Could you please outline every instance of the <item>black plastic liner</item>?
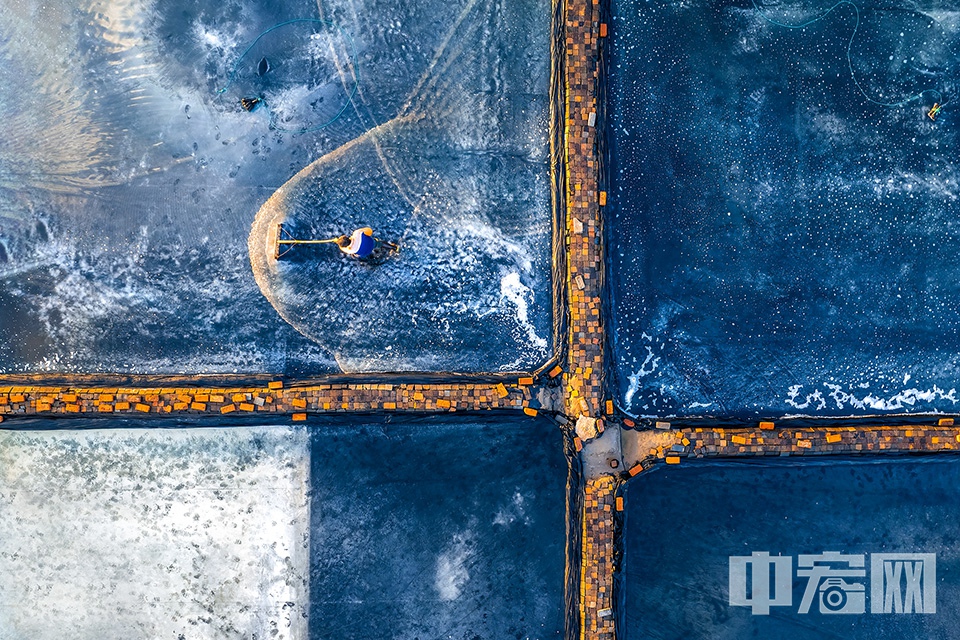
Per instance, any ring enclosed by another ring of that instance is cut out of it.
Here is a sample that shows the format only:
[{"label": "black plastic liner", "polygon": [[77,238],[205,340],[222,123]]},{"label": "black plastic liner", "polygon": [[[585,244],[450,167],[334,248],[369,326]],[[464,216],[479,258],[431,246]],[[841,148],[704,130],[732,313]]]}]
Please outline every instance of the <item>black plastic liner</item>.
[{"label": "black plastic liner", "polygon": [[572,433],[566,432],[564,444],[568,463],[567,494],[567,542],[565,572],[564,602],[566,625],[566,632],[565,636],[567,640],[578,640],[580,636],[580,599],[582,556],[582,541],[584,498],[584,481],[581,460],[574,447]]}]

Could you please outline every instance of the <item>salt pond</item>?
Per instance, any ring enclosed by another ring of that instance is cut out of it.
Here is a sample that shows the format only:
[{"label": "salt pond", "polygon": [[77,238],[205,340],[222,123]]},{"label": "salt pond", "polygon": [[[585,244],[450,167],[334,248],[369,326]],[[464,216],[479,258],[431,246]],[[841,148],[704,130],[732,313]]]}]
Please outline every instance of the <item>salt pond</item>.
[{"label": "salt pond", "polygon": [[[948,102],[956,96],[958,30],[949,8],[848,3],[802,29],[788,29],[770,21],[797,25],[824,14],[831,4],[800,2],[773,5],[702,1],[675,3],[614,1],[610,67],[611,121],[610,205],[606,208],[613,303],[613,329],[620,404],[632,414],[652,416],[720,416],[750,419],[797,414],[832,416],[957,410],[960,363],[960,319],[954,311],[960,294],[960,274],[953,256],[960,247],[955,118],[946,106],[935,122],[926,115],[935,101]],[[904,102],[900,107],[880,106],[873,101]]]},{"label": "salt pond", "polygon": [[[393,370],[490,371],[536,367],[551,353],[549,93],[550,4],[372,0],[364,5],[340,2],[209,2],[114,0],[88,3],[27,1],[4,5],[0,13],[0,101],[7,132],[0,159],[0,373],[310,373]],[[367,224],[403,246],[400,257],[375,269],[347,262],[330,246],[311,254],[301,250],[280,267],[285,276],[258,287],[247,246],[256,214],[271,195],[316,160],[322,166],[294,215],[299,232],[334,234]],[[249,113],[240,107],[239,98],[263,96],[268,106]],[[283,21],[304,19],[264,36],[249,56],[242,53],[262,33]]]},{"label": "salt pond", "polygon": [[315,422],[308,427],[234,425],[217,428],[109,420],[90,422],[91,429],[50,431],[51,422],[17,423],[28,430],[0,431],[0,637],[58,638],[68,628],[74,638],[180,637],[377,638],[383,637],[560,638],[563,630],[566,470],[560,431],[548,421],[496,416],[482,419],[348,419]]}]

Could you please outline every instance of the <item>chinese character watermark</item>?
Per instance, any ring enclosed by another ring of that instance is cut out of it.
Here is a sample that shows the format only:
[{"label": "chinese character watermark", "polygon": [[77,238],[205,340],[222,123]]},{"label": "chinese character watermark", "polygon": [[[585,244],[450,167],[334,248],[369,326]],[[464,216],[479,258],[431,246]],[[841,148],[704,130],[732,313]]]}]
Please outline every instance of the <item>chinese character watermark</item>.
[{"label": "chinese character watermark", "polygon": [[[815,603],[821,615],[854,615],[866,613],[867,554],[843,554],[832,550],[818,554],[798,555],[796,577],[806,582],[798,610],[799,614],[808,614]],[[919,614],[936,614],[936,553],[880,553],[870,555],[870,613]],[[771,607],[793,607],[793,556],[771,556],[769,552],[754,552],[749,556],[730,556],[729,561],[729,605],[750,607],[753,615],[769,615]]]}]

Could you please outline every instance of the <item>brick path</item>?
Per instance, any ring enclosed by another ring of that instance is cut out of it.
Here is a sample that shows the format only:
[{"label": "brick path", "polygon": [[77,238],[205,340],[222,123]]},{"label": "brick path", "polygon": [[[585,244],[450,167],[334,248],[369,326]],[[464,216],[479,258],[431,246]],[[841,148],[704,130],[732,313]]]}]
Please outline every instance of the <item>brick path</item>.
[{"label": "brick path", "polygon": [[657,438],[643,454],[643,458],[630,468],[628,475],[633,476],[657,463],[680,464],[683,458],[725,457],[792,456],[852,455],[863,454],[960,451],[960,428],[956,427],[952,418],[944,418],[927,425],[823,427],[802,429],[789,427],[778,429],[771,423],[752,429],[686,428],[661,434],[649,433],[649,438]]},{"label": "brick path", "polygon": [[570,322],[567,341],[567,371],[564,375],[566,412],[571,417],[582,415],[597,417],[603,412],[603,346],[600,303],[602,283],[602,246],[595,125],[598,70],[597,65],[597,45],[600,29],[597,6],[584,0],[570,0],[566,7],[565,76],[566,96],[565,130],[566,198],[567,297],[570,310]]},{"label": "brick path", "polygon": [[614,640],[614,612],[613,592],[614,514],[616,503],[615,493],[617,482],[614,477],[609,475],[586,482],[585,489],[583,514],[580,601],[580,637],[601,640]]},{"label": "brick path", "polygon": [[[280,381],[262,387],[212,388],[175,387],[165,388],[97,388],[32,386],[28,387],[0,387],[0,417],[58,414],[66,415],[128,413],[143,415],[260,413],[293,414],[294,419],[306,419],[306,412],[346,412],[380,410],[444,412],[487,409],[524,409],[532,398],[532,378],[521,378],[510,384],[330,384],[284,388]],[[528,413],[536,414],[534,409],[527,409]]]}]

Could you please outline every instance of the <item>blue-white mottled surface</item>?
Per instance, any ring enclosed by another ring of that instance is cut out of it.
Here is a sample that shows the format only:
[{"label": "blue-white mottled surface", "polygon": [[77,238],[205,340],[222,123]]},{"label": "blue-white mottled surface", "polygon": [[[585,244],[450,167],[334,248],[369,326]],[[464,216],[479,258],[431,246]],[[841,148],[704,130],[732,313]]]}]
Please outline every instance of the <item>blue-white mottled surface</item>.
[{"label": "blue-white mottled surface", "polygon": [[[850,62],[862,94],[851,77],[846,51],[856,20],[853,5],[844,4],[806,29],[786,30],[763,17],[795,25],[825,13],[831,3],[803,2],[765,6],[763,16],[750,2],[618,2],[614,3],[611,74],[611,195],[607,223],[614,304],[614,338],[620,404],[632,414],[652,416],[707,416],[857,415],[957,409],[960,376],[960,294],[957,145],[957,29],[956,10],[944,6],[859,4],[860,26],[850,48]],[[935,123],[925,115],[938,96],[948,103]],[[867,101],[896,102],[916,97],[900,107],[883,107]]]},{"label": "blue-white mottled surface", "polygon": [[[551,351],[550,238],[548,135],[549,3],[407,2],[372,0],[367,3],[144,0],[18,0],[0,4],[0,105],[5,131],[0,153],[0,372],[255,373],[307,374],[339,371],[428,370],[486,371],[535,367]],[[367,225],[405,246],[400,259],[377,269],[352,269],[331,245],[309,256],[323,276],[296,282],[296,297],[310,302],[306,319],[278,314],[255,282],[246,245],[256,213],[273,193],[316,159],[337,157],[297,213],[298,231],[336,234]],[[332,118],[350,95],[353,51],[360,69],[360,86],[338,121],[317,131],[293,135],[270,128],[270,122],[296,131]],[[268,28],[295,17],[334,20],[341,28],[300,22],[263,37],[227,83],[244,49]],[[371,137],[367,132],[403,113],[416,120],[391,136]],[[373,153],[349,156],[336,152],[356,139],[377,140]],[[270,106],[251,113],[241,110],[238,98],[263,95]],[[254,72],[265,56],[271,69],[261,77]],[[361,291],[366,305],[349,297]]]}]

